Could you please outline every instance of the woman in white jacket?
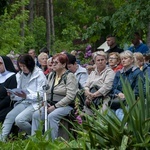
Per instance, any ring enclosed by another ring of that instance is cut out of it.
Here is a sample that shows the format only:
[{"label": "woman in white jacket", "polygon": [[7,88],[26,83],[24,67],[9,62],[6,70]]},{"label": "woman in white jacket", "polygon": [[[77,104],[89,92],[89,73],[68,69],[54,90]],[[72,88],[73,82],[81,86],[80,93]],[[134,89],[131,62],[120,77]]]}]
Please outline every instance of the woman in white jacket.
[{"label": "woman in white jacket", "polygon": [[40,101],[42,100],[43,95],[43,91],[42,87],[46,84],[46,78],[42,70],[39,68],[35,66],[35,63],[33,59],[30,55],[23,55],[18,58],[17,63],[20,71],[17,74],[17,88],[21,89],[23,91],[20,93],[16,93],[13,95],[11,94],[12,99],[17,102],[15,105],[15,106],[7,115],[3,124],[2,129],[1,137],[1,141],[3,141],[6,139],[10,132],[13,124],[15,121],[15,123],[19,128],[23,130],[29,135],[31,134],[31,125],[29,122],[31,121],[33,112],[39,108]]}]

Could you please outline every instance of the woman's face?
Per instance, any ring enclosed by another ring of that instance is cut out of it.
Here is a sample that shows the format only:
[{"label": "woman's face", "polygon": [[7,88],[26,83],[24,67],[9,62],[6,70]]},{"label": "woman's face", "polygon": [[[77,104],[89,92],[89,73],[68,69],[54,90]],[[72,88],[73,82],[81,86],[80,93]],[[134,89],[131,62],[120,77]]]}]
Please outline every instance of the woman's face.
[{"label": "woman's face", "polygon": [[53,67],[52,61],[48,61],[47,63],[47,67],[50,71],[51,69],[52,71]]},{"label": "woman's face", "polygon": [[28,68],[27,68],[25,64],[23,64],[19,63],[19,66],[23,72],[28,74],[30,72]]},{"label": "woman's face", "polygon": [[47,61],[48,57],[46,56],[41,56],[41,59],[40,57],[39,62],[41,66],[47,66]]},{"label": "woman's face", "polygon": [[57,72],[58,71],[60,71],[65,68],[65,65],[60,63],[60,60],[59,62],[58,57],[54,58],[56,59],[53,59],[52,63],[53,65],[52,66],[53,70]]},{"label": "woman's face", "polygon": [[0,58],[0,73],[6,72],[5,71],[5,66],[4,66],[2,58]]},{"label": "woman's face", "polygon": [[118,63],[118,59],[117,56],[113,54],[114,55],[110,55],[109,58],[108,62],[109,60],[109,65],[112,66],[118,65],[119,61]]},{"label": "woman's face", "polygon": [[106,66],[107,61],[105,57],[103,56],[97,55],[95,59],[95,65],[96,65],[98,70],[103,70]]},{"label": "woman's face", "polygon": [[126,68],[131,66],[133,64],[134,60],[130,57],[124,56],[126,57],[122,57],[121,60],[121,62],[124,68],[125,67]]}]

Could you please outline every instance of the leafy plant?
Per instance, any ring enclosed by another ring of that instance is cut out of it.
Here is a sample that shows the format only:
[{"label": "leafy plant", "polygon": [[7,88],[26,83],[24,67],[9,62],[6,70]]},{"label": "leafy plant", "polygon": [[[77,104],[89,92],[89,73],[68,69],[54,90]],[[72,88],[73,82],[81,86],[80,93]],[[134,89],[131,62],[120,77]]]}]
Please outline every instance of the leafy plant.
[{"label": "leafy plant", "polygon": [[[112,110],[108,109],[108,111],[103,114],[99,111],[93,108],[94,113],[96,114],[93,116],[86,116],[85,120],[84,120],[82,125],[78,125],[75,130],[78,134],[78,136],[77,140],[69,143],[72,147],[76,148],[91,149],[107,149],[126,150],[124,149],[131,150],[139,150],[143,149],[144,150],[148,150],[150,146],[150,132],[149,134],[150,126],[150,100],[149,102],[150,96],[150,82],[148,78],[146,78],[146,98],[144,95],[144,86],[140,80],[139,81],[139,97],[136,101],[134,94],[134,93],[131,88],[129,83],[125,84],[125,83],[122,79],[123,85],[123,92],[125,95],[127,103],[127,106],[125,106],[121,103],[124,114],[124,117],[122,121],[120,121]],[[73,143],[76,142],[76,144]]]}]

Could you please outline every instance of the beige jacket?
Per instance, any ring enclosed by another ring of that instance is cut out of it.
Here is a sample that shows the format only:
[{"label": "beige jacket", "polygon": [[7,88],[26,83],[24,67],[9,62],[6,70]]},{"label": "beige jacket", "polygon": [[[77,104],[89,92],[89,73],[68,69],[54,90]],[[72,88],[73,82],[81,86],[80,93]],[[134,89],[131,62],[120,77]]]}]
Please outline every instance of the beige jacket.
[{"label": "beige jacket", "polygon": [[[78,90],[78,83],[74,74],[70,72],[65,75],[65,76],[63,75],[60,80],[58,84],[54,86],[53,93],[54,94],[51,94],[52,90],[53,83],[55,79],[55,75],[50,74],[48,78],[48,83],[50,87],[50,88],[47,92],[50,100],[53,104],[54,101],[55,106],[58,107],[68,106],[69,104],[73,103],[74,100],[77,92]],[[51,99],[51,95],[53,95],[52,97]]]},{"label": "beige jacket", "polygon": [[95,71],[92,71],[87,80],[85,87],[86,90],[87,88],[87,90],[96,85],[96,86],[100,87],[98,91],[104,96],[105,96],[109,93],[112,88],[113,81],[115,76],[115,73],[111,68],[107,67],[100,73],[98,72],[96,68]]}]

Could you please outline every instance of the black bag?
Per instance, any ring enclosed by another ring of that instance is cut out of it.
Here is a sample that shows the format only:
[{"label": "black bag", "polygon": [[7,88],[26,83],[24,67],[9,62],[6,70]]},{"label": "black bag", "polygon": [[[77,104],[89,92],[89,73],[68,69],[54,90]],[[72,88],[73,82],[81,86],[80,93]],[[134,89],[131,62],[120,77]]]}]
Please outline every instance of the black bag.
[{"label": "black bag", "polygon": [[[92,101],[95,107],[98,108],[99,105],[102,104],[103,96],[98,96],[100,97],[97,97],[93,100]],[[93,93],[94,93],[99,90],[99,87],[98,86],[94,86],[90,88],[90,92]]]},{"label": "black bag", "polygon": [[117,97],[115,97],[115,98],[110,100],[108,103],[108,105],[111,109],[116,110],[120,108],[121,108],[121,100],[125,106],[126,102],[125,99],[122,100]]}]

